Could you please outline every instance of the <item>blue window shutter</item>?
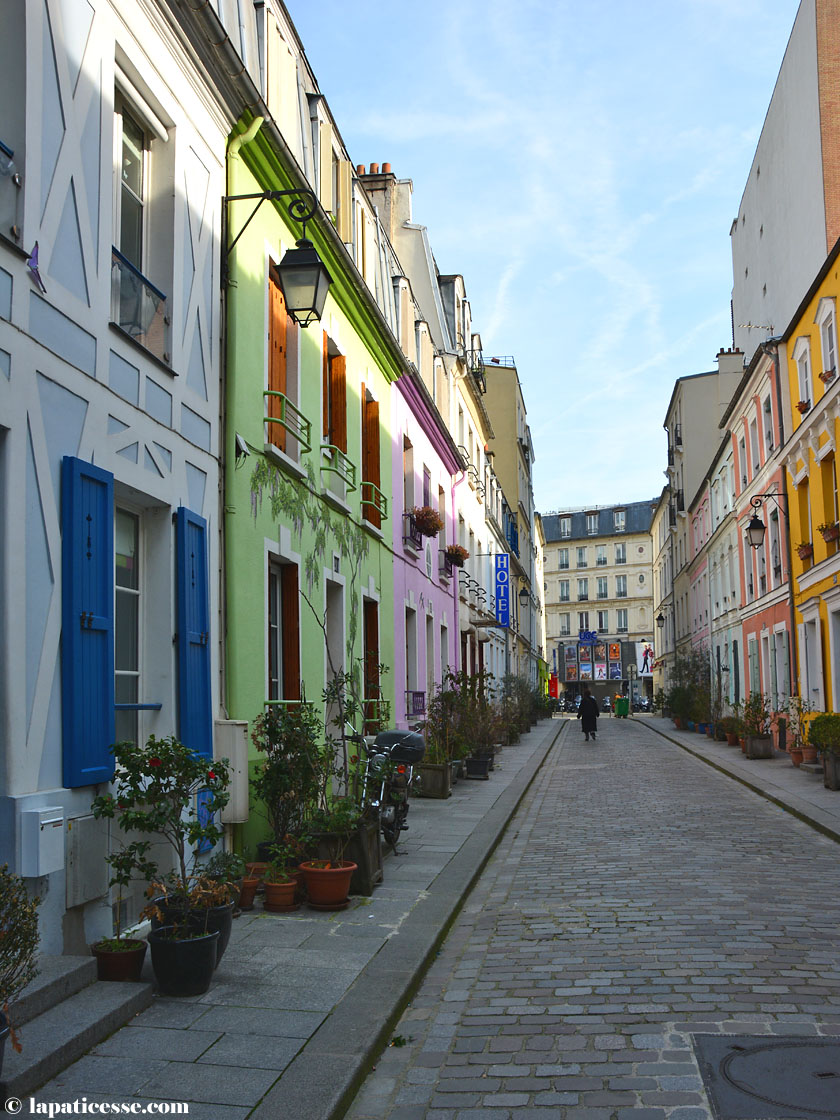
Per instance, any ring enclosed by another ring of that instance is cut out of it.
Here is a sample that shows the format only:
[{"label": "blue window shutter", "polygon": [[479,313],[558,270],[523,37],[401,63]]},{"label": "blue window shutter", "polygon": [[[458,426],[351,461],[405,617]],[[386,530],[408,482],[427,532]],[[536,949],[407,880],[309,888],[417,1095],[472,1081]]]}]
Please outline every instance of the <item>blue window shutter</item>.
[{"label": "blue window shutter", "polygon": [[114,562],[113,475],[71,456],[62,460],[62,695],[63,779],[65,787],[72,788],[110,781],[114,774],[114,761],[109,749],[114,740]]},{"label": "blue window shutter", "polygon": [[200,754],[212,757],[212,726],[208,574],[207,529],[205,520],[186,508],[181,506],[176,513],[178,634],[179,737],[185,745]]}]

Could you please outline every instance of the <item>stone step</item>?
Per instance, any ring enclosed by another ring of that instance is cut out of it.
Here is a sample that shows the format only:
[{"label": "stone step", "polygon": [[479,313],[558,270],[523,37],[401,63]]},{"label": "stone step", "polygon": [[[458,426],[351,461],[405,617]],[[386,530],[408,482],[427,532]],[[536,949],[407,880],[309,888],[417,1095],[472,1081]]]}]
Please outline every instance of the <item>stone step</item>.
[{"label": "stone step", "polygon": [[41,955],[38,960],[39,974],[23,991],[11,1007],[11,1017],[17,1028],[96,981],[97,973],[96,960],[91,956],[55,956]]},{"label": "stone step", "polygon": [[101,982],[95,981],[34,1017],[18,1031],[23,1052],[16,1053],[7,1038],[0,1082],[0,1100],[16,1097],[21,1098],[54,1077],[93,1046],[111,1034],[152,1002],[155,990],[151,984],[127,982]]},{"label": "stone step", "polygon": [[808,763],[804,762],[800,764],[799,770],[822,776],[824,772],[822,763]]}]

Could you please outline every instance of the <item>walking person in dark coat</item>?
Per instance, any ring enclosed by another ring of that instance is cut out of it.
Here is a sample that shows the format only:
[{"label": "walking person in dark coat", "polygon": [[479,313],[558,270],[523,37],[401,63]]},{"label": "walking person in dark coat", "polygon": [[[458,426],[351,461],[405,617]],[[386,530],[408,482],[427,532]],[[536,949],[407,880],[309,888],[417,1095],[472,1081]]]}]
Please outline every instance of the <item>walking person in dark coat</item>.
[{"label": "walking person in dark coat", "polygon": [[585,741],[589,741],[591,735],[592,739],[596,740],[597,722],[599,714],[597,702],[590,693],[588,687],[584,686],[582,698],[578,709],[577,718],[581,720],[582,730],[585,735]]}]

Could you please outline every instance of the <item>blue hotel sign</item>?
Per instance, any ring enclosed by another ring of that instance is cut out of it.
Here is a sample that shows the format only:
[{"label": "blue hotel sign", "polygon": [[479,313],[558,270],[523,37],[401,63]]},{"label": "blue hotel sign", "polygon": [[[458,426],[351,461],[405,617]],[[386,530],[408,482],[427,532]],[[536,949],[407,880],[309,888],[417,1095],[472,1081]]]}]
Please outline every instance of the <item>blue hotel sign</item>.
[{"label": "blue hotel sign", "polygon": [[509,572],[509,554],[497,554],[495,561],[495,587],[496,609],[496,621],[501,626],[508,627],[510,623],[510,595]]}]

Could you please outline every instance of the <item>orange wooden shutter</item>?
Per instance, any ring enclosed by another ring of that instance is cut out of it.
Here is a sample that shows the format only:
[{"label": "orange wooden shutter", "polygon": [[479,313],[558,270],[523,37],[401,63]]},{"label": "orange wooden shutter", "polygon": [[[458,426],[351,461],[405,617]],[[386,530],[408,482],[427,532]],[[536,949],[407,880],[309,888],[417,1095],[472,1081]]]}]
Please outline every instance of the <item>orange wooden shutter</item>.
[{"label": "orange wooden shutter", "polygon": [[[276,273],[273,265],[270,271],[269,296],[269,354],[268,387],[271,391],[286,394],[287,380],[287,328],[288,318],[283,293],[275,277]],[[269,441],[282,450],[286,450],[286,430],[280,423],[269,425]],[[271,395],[268,399],[268,416],[279,419],[282,414],[282,401],[277,397]]]},{"label": "orange wooden shutter", "polygon": [[328,334],[323,330],[322,335],[322,402],[323,414],[322,427],[323,443],[330,443],[330,387],[328,345]]},{"label": "orange wooden shutter", "polygon": [[[375,484],[378,488],[381,482],[379,444],[379,402],[374,400],[363,400],[363,444],[364,448],[363,459],[364,463],[363,468],[365,481]],[[381,516],[379,510],[373,506],[366,506],[366,519],[377,528],[381,527]]]},{"label": "orange wooden shutter", "polygon": [[300,662],[299,641],[300,637],[299,616],[298,567],[293,564],[284,564],[281,568],[282,626],[283,672],[283,698],[287,700],[301,700],[300,680]]},{"label": "orange wooden shutter", "polygon": [[346,380],[346,359],[343,355],[334,357],[330,362],[330,443],[337,447],[343,452],[347,452]]}]

